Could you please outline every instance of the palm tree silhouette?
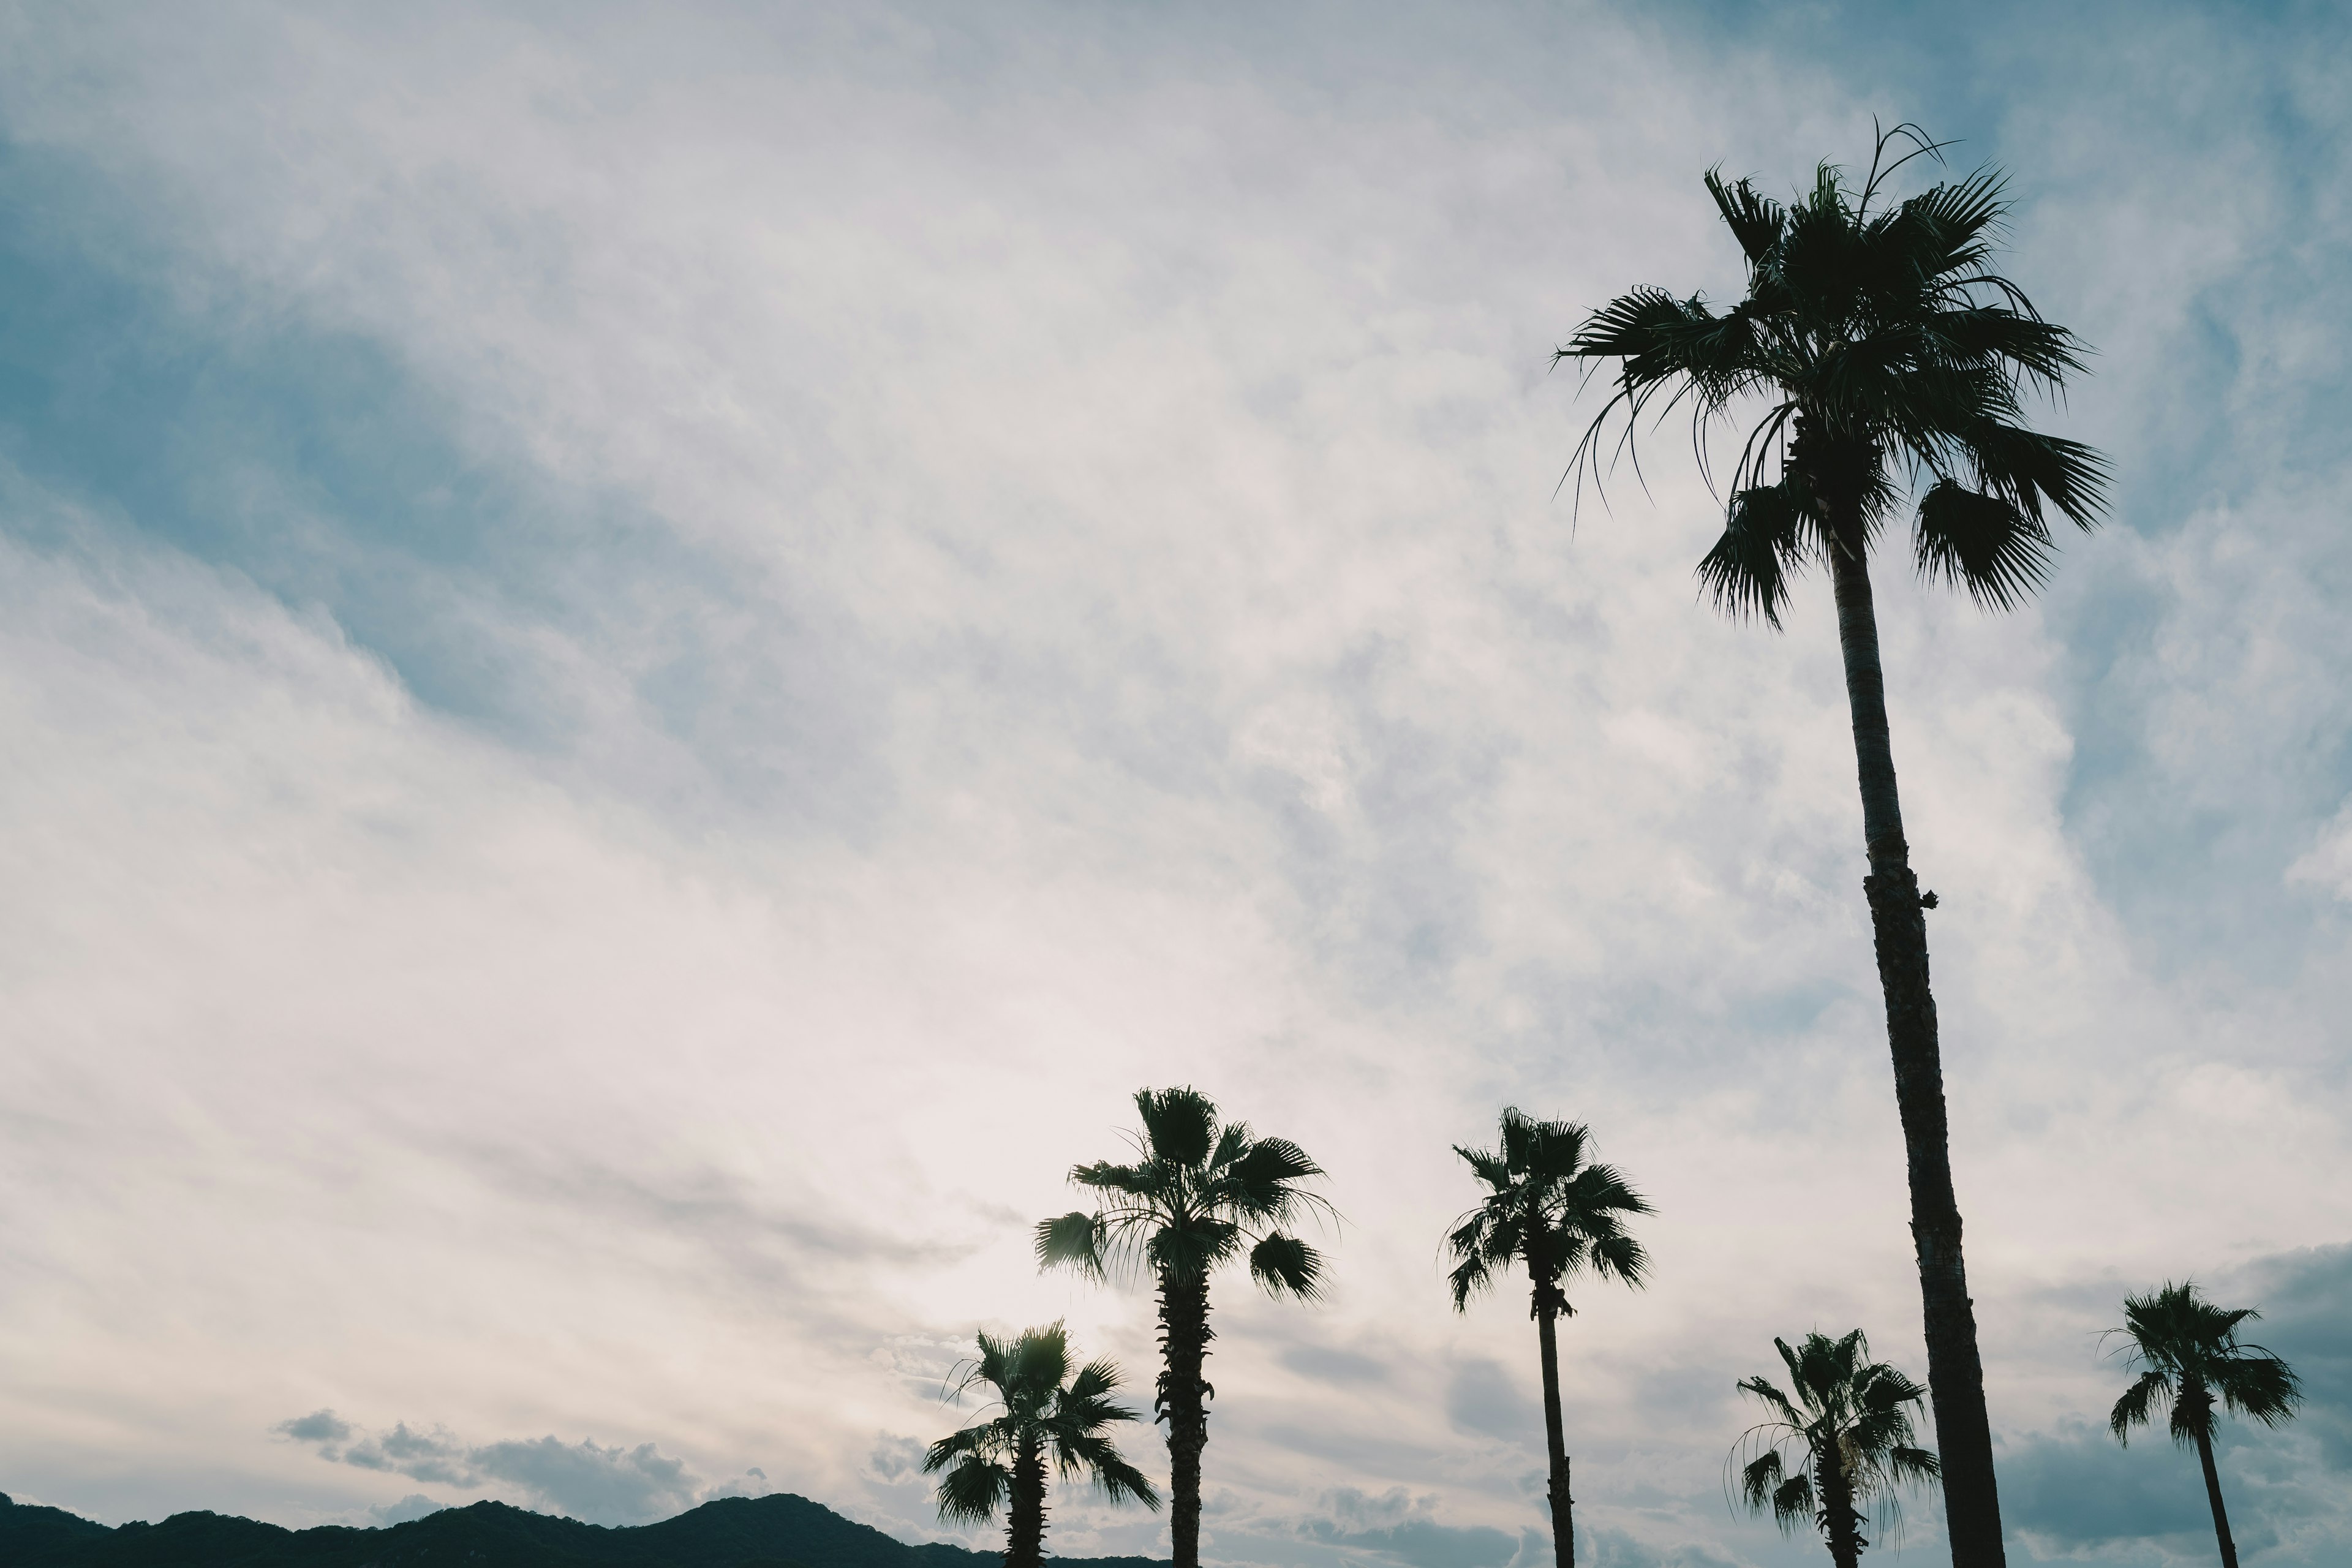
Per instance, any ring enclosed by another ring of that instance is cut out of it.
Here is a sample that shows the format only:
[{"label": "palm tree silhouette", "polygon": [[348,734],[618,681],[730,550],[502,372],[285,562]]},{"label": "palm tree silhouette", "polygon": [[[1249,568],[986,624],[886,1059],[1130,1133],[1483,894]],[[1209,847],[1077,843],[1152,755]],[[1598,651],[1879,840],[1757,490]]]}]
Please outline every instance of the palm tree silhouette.
[{"label": "palm tree silhouette", "polygon": [[[1764,1404],[1774,1418],[1749,1430],[1733,1454],[1753,1456],[1739,1467],[1739,1500],[1754,1514],[1769,1510],[1785,1532],[1808,1521],[1820,1528],[1837,1568],[1854,1568],[1868,1542],[1860,1532],[1864,1508],[1882,1499],[1891,1511],[1898,1484],[1932,1482],[1939,1469],[1936,1455],[1915,1446],[1911,1410],[1928,1392],[1893,1366],[1868,1361],[1869,1347],[1859,1328],[1838,1341],[1812,1332],[1795,1349],[1777,1337],[1774,1343],[1790,1374],[1793,1397],[1759,1375],[1737,1385]],[[1792,1467],[1786,1454],[1790,1449],[1800,1455]]]},{"label": "palm tree silhouette", "polygon": [[2111,1410],[2110,1430],[2126,1447],[2131,1427],[2150,1423],[2160,1402],[2169,1401],[2169,1429],[2175,1442],[2197,1447],[2224,1568],[2237,1568],[2236,1548],[2230,1531],[2212,1450],[2217,1400],[2230,1410],[2274,1427],[2292,1418],[2303,1397],[2300,1380],[2284,1361],[2263,1347],[2239,1342],[2238,1326],[2261,1315],[2252,1309],[2223,1310],[2200,1298],[2192,1281],[2126,1299],[2124,1328],[2108,1331],[2129,1338],[2126,1362],[2146,1369]]},{"label": "palm tree silhouette", "polygon": [[1563,1284],[1581,1271],[1636,1287],[1643,1283],[1648,1259],[1641,1245],[1623,1230],[1622,1216],[1653,1211],[1611,1166],[1586,1163],[1590,1130],[1582,1123],[1533,1120],[1513,1107],[1500,1112],[1500,1144],[1493,1152],[1454,1147],[1489,1192],[1479,1206],[1463,1215],[1444,1243],[1455,1264],[1448,1278],[1457,1312],[1515,1262],[1525,1268],[1532,1288],[1531,1315],[1538,1322],[1546,1426],[1549,1484],[1557,1568],[1573,1568],[1574,1542],[1570,1460],[1565,1451],[1556,1334],[1557,1318],[1573,1314]]},{"label": "palm tree silhouette", "polygon": [[[1819,168],[1812,189],[1788,207],[1709,172],[1705,184],[1748,262],[1747,295],[1727,312],[1646,287],[1593,311],[1555,358],[1621,362],[1613,394],[1579,443],[1571,471],[1598,478],[1612,416],[1623,420],[1617,450],[1630,449],[1641,417],[1688,404],[1702,459],[1708,430],[1743,405],[1761,408],[1731,473],[1725,531],[1699,564],[1699,580],[1724,613],[1779,623],[1792,574],[1821,562],[1832,580],[1856,752],[1874,932],[1906,1150],[1931,1388],[1955,1565],[1994,1568],[2005,1561],[1976,1328],[1967,1286],[1922,909],[1936,906],[1910,868],[1892,754],[1868,557],[1910,484],[1922,483],[1911,549],[1916,569],[1994,609],[2015,605],[2047,578],[2053,513],[2088,531],[2102,507],[2107,467],[2092,448],[2024,427],[2021,397],[2030,387],[2054,395],[2082,364],[2077,339],[2040,317],[2018,286],[1993,269],[1991,243],[2008,211],[2000,175],[1985,170],[1888,206],[1874,206],[1886,176],[1936,145],[1907,125],[1883,133],[1858,195],[1831,164]],[[1912,150],[1888,160],[1898,137]]]},{"label": "palm tree silhouette", "polygon": [[948,1396],[958,1399],[976,1384],[987,1385],[1001,1414],[941,1438],[927,1450],[924,1473],[946,1472],[935,1493],[940,1514],[945,1520],[985,1523],[1009,1504],[1005,1568],[1041,1568],[1049,1459],[1064,1481],[1086,1477],[1114,1502],[1132,1499],[1157,1511],[1160,1500],[1150,1480],[1122,1457],[1104,1428],[1139,1417],[1108,1397],[1122,1379],[1108,1359],[1090,1362],[1071,1378],[1066,1332],[1059,1322],[1042,1329],[1030,1328],[1010,1342],[978,1333],[978,1357],[966,1364]]},{"label": "palm tree silhouette", "polygon": [[1246,1254],[1250,1274],[1270,1295],[1311,1299],[1318,1295],[1323,1258],[1313,1247],[1280,1228],[1310,1211],[1330,1212],[1328,1203],[1302,1184],[1325,1173],[1299,1147],[1285,1139],[1255,1137],[1244,1122],[1225,1122],[1209,1098],[1190,1088],[1138,1090],[1134,1100],[1143,1126],[1134,1163],[1097,1163],[1073,1168],[1069,1179],[1103,1200],[1093,1213],[1075,1212],[1038,1224],[1035,1247],[1040,1268],[1067,1265],[1100,1280],[1115,1267],[1149,1271],[1157,1284],[1162,1364],[1155,1401],[1155,1416],[1169,1423],[1173,1568],[1198,1568],[1202,1455],[1206,1442],[1206,1401],[1214,1392],[1202,1374],[1210,1340],[1208,1279],[1217,1268]]}]

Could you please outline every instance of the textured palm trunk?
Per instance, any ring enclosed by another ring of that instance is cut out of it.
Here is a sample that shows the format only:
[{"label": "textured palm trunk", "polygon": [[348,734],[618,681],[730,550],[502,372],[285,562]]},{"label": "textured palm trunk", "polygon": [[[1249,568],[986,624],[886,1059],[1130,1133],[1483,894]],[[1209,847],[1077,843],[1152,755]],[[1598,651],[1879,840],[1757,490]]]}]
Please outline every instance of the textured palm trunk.
[{"label": "textured palm trunk", "polygon": [[1173,1568],[1199,1568],[1202,1457],[1206,1443],[1206,1385],[1202,1373],[1210,1337],[1206,1277],[1188,1279],[1161,1274],[1159,1310],[1163,1363],[1158,1391],[1159,1415],[1168,1423],[1167,1441],[1171,1458],[1171,1523]]},{"label": "textured palm trunk", "polygon": [[1818,1484],[1822,1504],[1822,1523],[1831,1554],[1837,1568],[1858,1568],[1860,1555],[1867,1543],[1860,1532],[1860,1517],[1854,1507],[1851,1480],[1844,1471],[1837,1450],[1833,1446],[1822,1454],[1817,1468]]},{"label": "textured palm trunk", "polygon": [[1864,879],[1885,1006],[1899,1113],[1906,1143],[1915,1247],[1922,1291],[1929,1383],[1954,1568],[2003,1568],[2005,1558],[1977,1332],[1964,1268],[1961,1221],[1952,1181],[1936,1010],[1930,989],[1925,923],[1916,877],[1909,866],[1892,755],[1871,584],[1862,554],[1829,551],[1854,740],[1870,875]]},{"label": "textured palm trunk", "polygon": [[1045,1498],[1046,1483],[1045,1461],[1035,1435],[1023,1436],[1013,1467],[1007,1542],[1004,1557],[1005,1568],[1042,1568],[1045,1515]]},{"label": "textured palm trunk", "polygon": [[1573,1568],[1575,1553],[1570,1463],[1564,1446],[1564,1428],[1558,1365],[1556,1321],[1563,1302],[1557,1289],[1538,1285],[1535,1290],[1534,1311],[1538,1326],[1549,1478],[1548,1494],[1553,1525],[1556,1568]]},{"label": "textured palm trunk", "polygon": [[2223,1568],[2238,1568],[2238,1557],[2228,1522],[2210,1436],[2211,1399],[2200,1393],[2205,1407],[2202,1420],[2197,1428],[2196,1444],[2215,1528]]}]

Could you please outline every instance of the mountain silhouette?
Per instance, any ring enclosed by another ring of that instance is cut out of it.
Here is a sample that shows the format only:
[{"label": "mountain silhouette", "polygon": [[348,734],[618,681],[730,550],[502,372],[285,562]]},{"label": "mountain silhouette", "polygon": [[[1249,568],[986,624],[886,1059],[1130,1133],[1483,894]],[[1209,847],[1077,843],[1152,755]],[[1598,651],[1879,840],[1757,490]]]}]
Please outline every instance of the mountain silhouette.
[{"label": "mountain silhouette", "polygon": [[[717,1500],[656,1524],[610,1529],[487,1500],[382,1529],[326,1526],[297,1531],[208,1510],[180,1513],[157,1523],[135,1522],[111,1529],[58,1509],[20,1505],[0,1493],[0,1563],[14,1568],[420,1568],[458,1563],[488,1568],[1000,1568],[1002,1554],[937,1543],[910,1545],[795,1494]],[[1168,1568],[1164,1561],[1142,1557],[1055,1558],[1059,1568]]]}]

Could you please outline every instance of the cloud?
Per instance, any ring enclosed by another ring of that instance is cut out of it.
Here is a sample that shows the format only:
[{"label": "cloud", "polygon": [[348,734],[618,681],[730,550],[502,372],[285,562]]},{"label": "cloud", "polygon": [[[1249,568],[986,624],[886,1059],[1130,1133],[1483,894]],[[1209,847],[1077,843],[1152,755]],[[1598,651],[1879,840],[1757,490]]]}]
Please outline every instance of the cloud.
[{"label": "cloud", "polygon": [[354,1429],[347,1423],[337,1417],[331,1410],[323,1408],[306,1415],[279,1423],[272,1430],[298,1442],[321,1445],[322,1448],[345,1442],[352,1436]]},{"label": "cloud", "polygon": [[369,1517],[379,1529],[426,1517],[441,1510],[446,1506],[419,1493],[413,1493],[393,1503],[372,1506],[368,1511]]},{"label": "cloud", "polygon": [[922,1463],[928,1446],[918,1438],[880,1433],[869,1456],[869,1465],[875,1474],[886,1482],[898,1482],[919,1478],[922,1473]]},{"label": "cloud", "polygon": [[1743,1560],[1701,1544],[1686,1542],[1657,1546],[1619,1529],[1581,1530],[1580,1546],[1590,1548],[1593,1568],[1742,1568]]},{"label": "cloud", "polygon": [[1380,1358],[1333,1346],[1301,1343],[1288,1347],[1281,1352],[1284,1364],[1303,1376],[1328,1382],[1357,1383],[1382,1383],[1392,1375],[1392,1369]]},{"label": "cloud", "polygon": [[1315,1541],[1372,1551],[1419,1568],[1503,1568],[1521,1554],[1519,1537],[1490,1527],[1449,1525],[1423,1515],[1429,1503],[1397,1488],[1375,1496],[1350,1487],[1328,1492],[1320,1500],[1327,1513],[1302,1522],[1300,1531]]},{"label": "cloud", "polygon": [[1449,1420],[1458,1428],[1516,1444],[1540,1441],[1543,1414],[1527,1392],[1525,1380],[1495,1361],[1468,1359],[1454,1369],[1447,1392],[1445,1409]]},{"label": "cloud", "polygon": [[[383,1471],[470,1491],[491,1488],[520,1495],[530,1503],[591,1522],[635,1525],[668,1517],[715,1496],[760,1495],[746,1489],[746,1479],[765,1480],[757,1471],[709,1490],[680,1459],[662,1455],[653,1444],[604,1447],[588,1438],[571,1445],[551,1436],[470,1445],[440,1427],[423,1433],[400,1423],[388,1432],[370,1434],[341,1449],[355,1429],[322,1412],[273,1427],[297,1440],[317,1444],[320,1458],[357,1468]],[[414,1496],[395,1506],[403,1510],[425,1500]]]},{"label": "cloud", "polygon": [[[0,1163],[42,1205],[4,1217],[16,1331],[0,1348],[0,1468],[111,1519],[181,1505],[268,1511],[323,1488],[354,1518],[431,1474],[568,1510],[660,1508],[748,1465],[917,1535],[936,1530],[901,1447],[947,1429],[934,1363],[975,1324],[1055,1320],[1149,1379],[1150,1295],[1035,1274],[1024,1227],[1067,1205],[1069,1163],[1113,1152],[1132,1089],[1186,1077],[1320,1158],[1347,1215],[1326,1304],[1275,1307],[1220,1281],[1211,1530],[1234,1554],[1487,1556],[1543,1525],[1525,1312],[1448,1313],[1432,1250],[1469,1194],[1448,1145],[1486,1138],[1503,1102],[1586,1117],[1654,1201],[1653,1289],[1578,1300],[1562,1393],[1600,1551],[1743,1555],[1718,1490],[1736,1376],[1768,1366],[1770,1336],[1864,1324],[1890,1360],[1923,1364],[1898,1144],[1861,900],[1848,724],[1822,584],[1780,637],[1719,624],[1691,595],[1717,502],[1670,449],[1605,510],[1550,495],[1580,406],[1545,355],[1586,308],[1634,282],[1736,289],[1739,269],[1695,178],[1717,161],[1783,184],[1859,146],[1886,100],[2018,168],[2017,272],[2103,354],[2061,427],[2106,444],[2126,489],[2034,611],[1996,622],[1883,573],[1884,637],[1911,833],[1930,879],[1955,1149],[1995,1417],[2045,1507],[2114,1386],[2085,1345],[2113,1312],[2083,1292],[2343,1240],[2347,918],[2325,880],[2289,879],[2350,795],[2341,391],[2342,30],[2170,5],[1929,18],[1929,31],[1605,5],[1085,14],[1013,4],[978,16],[927,5],[598,11],[559,27],[527,8],[17,10],[0,16],[0,265],[21,308],[0,326],[0,969],[12,1024]],[[2322,1412],[2228,1458],[2292,1553],[2352,1539],[2315,1500],[2352,1441]],[[1055,1538],[1151,1550],[1159,1527],[1075,1502]],[[430,1410],[447,1426],[303,1427],[330,1389],[336,1409]],[[1307,1500],[1396,1482],[1410,1505],[1348,1515]],[[659,1448],[478,1434],[659,1432]],[[2273,1321],[2325,1372],[2321,1321]]]},{"label": "cloud", "polygon": [[2085,1544],[2194,1534],[2211,1528],[2200,1485],[2193,1485],[2194,1457],[2169,1452],[2169,1444],[2142,1442],[2127,1451],[2102,1428],[2081,1425],[2019,1445],[2000,1455],[1999,1467],[2005,1521],[2063,1550]]}]

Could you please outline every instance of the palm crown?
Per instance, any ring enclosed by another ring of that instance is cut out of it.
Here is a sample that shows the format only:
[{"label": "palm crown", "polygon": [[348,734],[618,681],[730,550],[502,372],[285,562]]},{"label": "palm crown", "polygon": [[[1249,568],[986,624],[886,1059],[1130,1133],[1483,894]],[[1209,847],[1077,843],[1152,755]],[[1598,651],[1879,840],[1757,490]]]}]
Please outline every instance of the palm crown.
[{"label": "palm crown", "polygon": [[[1769,1510],[1784,1531],[1815,1521],[1849,1530],[1860,1506],[1880,1499],[1891,1505],[1897,1483],[1930,1481],[1939,1473],[1936,1455],[1916,1446],[1911,1409],[1928,1391],[1893,1366],[1870,1361],[1865,1335],[1859,1329],[1836,1341],[1814,1332],[1794,1348],[1782,1339],[1773,1342],[1790,1376],[1790,1394],[1759,1375],[1737,1384],[1765,1405],[1773,1418],[1750,1430],[1741,1447],[1754,1456],[1739,1468],[1739,1499],[1755,1513]],[[1790,1446],[1803,1450],[1803,1460],[1791,1470],[1782,1452]],[[1830,1490],[1843,1491],[1843,1499],[1822,1495]],[[1832,1521],[1832,1504],[1843,1517]]]},{"label": "palm crown", "polygon": [[[2021,397],[2031,388],[2055,395],[2083,364],[2077,339],[2038,315],[2021,289],[1991,268],[1991,247],[2007,210],[2001,176],[1986,170],[1873,212],[1883,179],[1912,157],[1938,150],[1905,125],[1885,134],[1858,198],[1834,165],[1821,165],[1812,189],[1787,206],[1710,171],[1705,182],[1748,263],[1747,296],[1726,312],[1651,286],[1624,295],[1590,315],[1554,359],[1621,360],[1614,394],[1588,428],[1575,458],[1576,471],[1595,473],[1612,416],[1622,416],[1622,450],[1647,411],[1663,416],[1687,400],[1703,458],[1706,429],[1746,399],[1764,402],[1731,473],[1726,528],[1699,567],[1702,583],[1728,614],[1759,613],[1776,628],[1790,573],[1834,550],[1860,558],[1900,501],[1896,472],[1927,483],[1916,510],[1913,554],[1923,574],[1963,587],[1981,604],[2005,608],[2043,582],[2052,548],[2051,511],[2088,531],[2102,507],[2107,468],[2092,448],[2024,427]],[[1888,146],[1899,135],[1914,141],[1913,152],[1885,163]]]},{"label": "palm crown", "polygon": [[2126,1300],[2124,1334],[2129,1339],[2128,1359],[2145,1369],[2111,1411],[2111,1431],[2127,1446],[2130,1428],[2149,1423],[2160,1403],[2169,1401],[2168,1427],[2176,1442],[2185,1444],[2214,1436],[2216,1403],[2273,1427],[2291,1418],[2302,1398],[2300,1380],[2285,1363],[2263,1347],[2239,1342],[2239,1325],[2260,1318],[2252,1309],[2222,1309],[2200,1298],[2192,1281]]},{"label": "palm crown", "polygon": [[1063,1479],[1088,1478],[1113,1501],[1133,1499],[1156,1510],[1160,1500],[1150,1479],[1122,1457],[1104,1428],[1139,1417],[1110,1397],[1122,1380],[1113,1363],[1097,1358],[1070,1375],[1066,1331],[1059,1324],[1026,1331],[1008,1342],[982,1331],[976,1337],[980,1356],[966,1364],[950,1396],[959,1398],[976,1384],[986,1384],[1000,1413],[933,1443],[925,1457],[925,1473],[946,1471],[936,1495],[942,1518],[983,1523],[1012,1500],[1024,1458],[1050,1458]]},{"label": "palm crown", "polygon": [[1135,1100],[1144,1129],[1134,1163],[1097,1163],[1074,1168],[1070,1180],[1097,1194],[1102,1205],[1093,1214],[1076,1212],[1039,1224],[1035,1246],[1040,1266],[1068,1265],[1100,1279],[1113,1266],[1140,1264],[1156,1275],[1182,1281],[1199,1280],[1247,1249],[1249,1272],[1269,1293],[1317,1297],[1323,1261],[1318,1251],[1281,1228],[1311,1211],[1329,1212],[1328,1203],[1302,1184],[1325,1173],[1298,1146],[1284,1139],[1254,1137],[1246,1123],[1222,1121],[1213,1101],[1191,1088],[1138,1091]]},{"label": "palm crown", "polygon": [[1569,1310],[1561,1286],[1580,1270],[1636,1285],[1643,1282],[1649,1260],[1642,1246],[1623,1229],[1623,1216],[1653,1212],[1613,1167],[1585,1163],[1591,1131],[1580,1122],[1534,1120],[1513,1107],[1501,1112],[1499,1146],[1491,1152],[1456,1146],[1456,1152],[1489,1190],[1481,1205],[1460,1218],[1445,1244],[1455,1263],[1448,1278],[1458,1310],[1516,1260],[1527,1268],[1540,1304],[1549,1297],[1559,1310]]}]

